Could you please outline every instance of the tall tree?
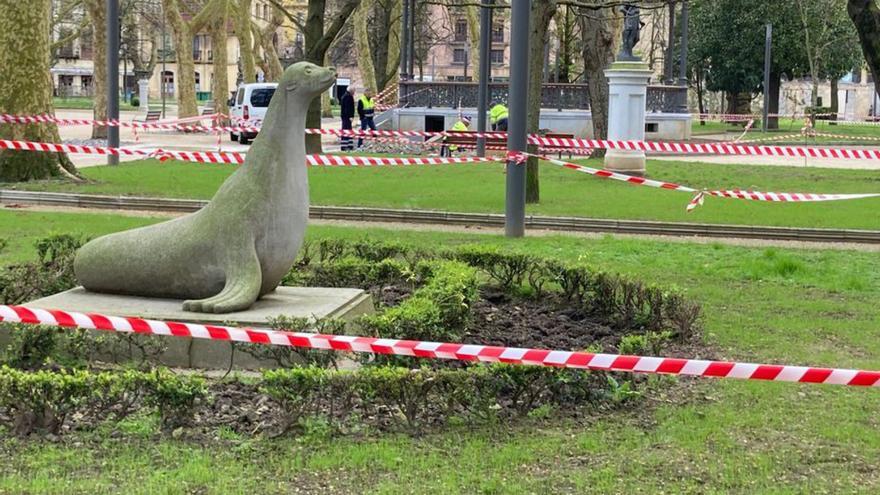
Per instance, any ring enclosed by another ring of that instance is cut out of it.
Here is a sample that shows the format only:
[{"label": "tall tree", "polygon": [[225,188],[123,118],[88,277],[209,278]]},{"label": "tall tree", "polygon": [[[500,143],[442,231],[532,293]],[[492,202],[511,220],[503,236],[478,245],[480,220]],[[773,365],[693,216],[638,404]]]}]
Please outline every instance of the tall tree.
[{"label": "tall tree", "polygon": [[[107,78],[106,63],[107,52],[106,48],[107,44],[106,33],[106,6],[104,0],[82,0],[92,22],[93,72],[92,82],[94,91],[93,112],[94,119],[101,121],[107,120],[107,107],[108,103],[106,85]],[[92,139],[107,139],[107,127],[101,126],[92,126]],[[118,98],[118,94],[113,96]]]},{"label": "tall tree", "polygon": [[[278,0],[269,0],[273,5],[277,6],[285,17],[305,35],[304,60],[320,65],[324,64],[329,50],[362,0],[338,0],[335,10],[328,0],[309,0],[305,24],[293,14]],[[307,115],[306,124],[308,128],[321,128],[321,99],[317,98],[311,102]],[[321,153],[321,135],[309,134],[306,138],[306,148],[308,153]]]},{"label": "tall tree", "polygon": [[[768,21],[773,25],[773,42],[769,94],[764,96],[770,99],[770,113],[779,114],[779,91],[783,73],[791,78],[801,76],[807,69],[807,62],[803,46],[803,33],[800,19],[791,13],[797,11],[793,0],[777,0],[771,4],[763,0],[691,0],[689,64],[704,67],[706,89],[713,91],[724,91],[728,96],[727,113],[749,113],[752,95],[762,92],[763,81],[764,27]],[[770,119],[768,127],[777,129],[778,121],[775,117]]]},{"label": "tall tree", "polygon": [[[549,40],[549,24],[557,9],[557,4],[556,0],[541,1],[531,2],[529,32],[529,57],[527,127],[527,133],[535,133],[539,132],[540,112],[542,101],[542,82],[544,59],[544,48]],[[538,203],[540,199],[539,174],[539,166],[537,158],[531,156],[527,162],[526,185],[526,203]]]},{"label": "tall tree", "polygon": [[813,107],[818,105],[818,91],[820,80],[828,78],[832,81],[832,100],[836,100],[836,81],[858,64],[859,57],[856,32],[846,13],[845,4],[846,0],[796,0],[803,31],[804,48],[806,55],[812,84],[811,103]]},{"label": "tall tree", "polygon": [[864,57],[874,77],[875,92],[880,94],[880,8],[875,0],[847,0],[847,12],[857,31]]},{"label": "tall tree", "polygon": [[[608,113],[609,87],[604,72],[613,62],[621,40],[620,36],[622,24],[621,16],[609,7],[597,9],[580,9],[579,14],[583,52],[584,76],[588,89],[594,137],[598,139],[606,139],[608,130]],[[597,150],[603,154],[605,150]]]},{"label": "tall tree", "polygon": [[[53,114],[52,91],[52,79],[49,71],[51,0],[36,0],[31,2],[8,2],[0,19],[0,107],[0,113],[32,115],[37,114]],[[0,150],[0,181],[22,181],[61,176],[76,178],[76,170],[65,154],[9,150]],[[59,142],[60,138],[55,123],[0,125],[0,135],[3,139],[48,142]]]},{"label": "tall tree", "polygon": [[402,0],[361,0],[360,5],[355,11],[353,18],[353,31],[359,71],[366,87],[379,91],[383,90],[397,75],[400,61],[400,48]]},{"label": "tall tree", "polygon": [[202,4],[185,2],[180,0],[162,0],[164,14],[173,33],[177,66],[176,87],[178,106],[178,117],[189,117],[198,115],[195,88],[195,66],[192,47],[194,35],[202,31],[215,16],[218,11],[223,8],[226,0],[210,0]]}]

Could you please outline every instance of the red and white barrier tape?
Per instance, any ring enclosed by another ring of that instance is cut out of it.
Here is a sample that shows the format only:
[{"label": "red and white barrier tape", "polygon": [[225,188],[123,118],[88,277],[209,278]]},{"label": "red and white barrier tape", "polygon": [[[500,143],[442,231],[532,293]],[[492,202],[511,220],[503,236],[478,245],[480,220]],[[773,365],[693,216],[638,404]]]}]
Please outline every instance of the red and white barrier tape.
[{"label": "red and white barrier tape", "polygon": [[760,364],[660,357],[651,357],[465,344],[319,334],[159,321],[135,318],[0,305],[0,321],[38,325],[43,325],[157,335],[340,351],[409,356],[423,358],[481,362],[500,362],[513,364],[606,371],[710,377],[755,380],[874,387],[880,386],[880,371]]},{"label": "red and white barrier tape", "polygon": [[[556,165],[597,177],[611,179],[626,182],[632,184],[682,192],[697,193],[685,208],[689,213],[702,204],[706,195],[725,198],[770,202],[822,202],[860,199],[876,197],[880,197],[880,193],[838,194],[795,193],[728,190],[702,190],[674,183],[632,176],[601,169],[596,169],[543,156],[539,158]],[[519,162],[529,155],[523,153],[509,153],[508,159]]]},{"label": "red and white barrier tape", "polygon": [[[605,170],[596,169],[539,155],[531,155],[558,165],[595,176],[623,181],[634,184],[700,194],[688,205],[688,212],[701,204],[703,195],[749,200],[775,202],[813,202],[858,199],[880,196],[880,194],[835,194],[789,193],[724,190],[703,191],[677,184],[621,174]],[[58,152],[107,155],[111,154],[157,158],[164,161],[170,158],[188,162],[238,164],[244,163],[245,154],[234,152],[170,151],[158,149],[153,151],[117,148],[20,141],[0,140],[0,149],[10,149],[24,151]],[[496,162],[498,158],[488,157],[378,157],[335,155],[325,155],[307,155],[306,161],[309,166],[398,166],[454,164]],[[524,162],[529,155],[524,153],[509,153],[505,159],[520,163]]]},{"label": "red and white barrier tape", "polygon": [[[174,159],[188,162],[238,164],[244,163],[245,154],[236,152],[186,151],[174,151],[158,149],[150,151],[133,149],[46,143],[23,141],[0,140],[0,149],[8,149],[26,151],[61,152],[79,154],[119,155],[157,158],[161,160]],[[449,158],[429,157],[379,157],[336,155],[307,155],[306,161],[309,166],[357,166],[430,165],[491,162],[499,161],[495,158],[471,157],[453,157]]]}]

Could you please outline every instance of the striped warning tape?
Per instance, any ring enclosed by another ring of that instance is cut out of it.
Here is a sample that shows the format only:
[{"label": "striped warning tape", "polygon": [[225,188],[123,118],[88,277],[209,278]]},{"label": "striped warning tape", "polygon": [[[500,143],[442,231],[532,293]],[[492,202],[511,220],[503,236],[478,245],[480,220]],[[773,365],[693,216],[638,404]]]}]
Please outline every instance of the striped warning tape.
[{"label": "striped warning tape", "polygon": [[445,343],[353,336],[331,335],[185,323],[55,310],[47,310],[15,306],[0,305],[0,321],[30,324],[192,338],[341,351],[409,356],[422,358],[504,363],[593,370],[725,378],[754,380],[876,387],[880,386],[880,371],[747,363],[661,357],[652,357],[541,349],[534,349],[455,343]]}]

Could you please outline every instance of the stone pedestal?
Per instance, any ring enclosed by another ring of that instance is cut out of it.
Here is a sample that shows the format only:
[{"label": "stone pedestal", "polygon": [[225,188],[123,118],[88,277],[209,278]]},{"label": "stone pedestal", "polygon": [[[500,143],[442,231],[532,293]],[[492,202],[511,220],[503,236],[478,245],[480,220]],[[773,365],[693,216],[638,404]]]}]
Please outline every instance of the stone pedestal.
[{"label": "stone pedestal", "polygon": [[140,105],[139,106],[139,110],[145,112],[148,110],[149,90],[149,80],[145,79],[138,80],[138,85],[139,93],[138,93]]},{"label": "stone pedestal", "polygon": [[[314,318],[338,318],[349,320],[374,311],[371,295],[360,289],[328,288],[281,287],[259,300],[248,310],[224,314],[211,314],[187,312],[181,309],[182,301],[171,299],[160,299],[118,295],[98,294],[79,287],[64,292],[27,303],[27,307],[43,309],[56,309],[86,313],[97,313],[114,316],[131,316],[149,319],[219,325],[245,326],[267,328],[267,319],[279,316]],[[161,336],[144,335],[136,337],[143,339],[161,339],[169,348],[160,358],[164,365],[188,368],[227,369],[231,363],[235,369],[254,369],[274,366],[274,362],[259,360],[238,350],[234,352],[231,342]],[[0,331],[0,345],[4,345],[9,335]],[[95,331],[95,335],[107,335],[106,331]],[[140,356],[129,356],[135,360]]]},{"label": "stone pedestal", "polygon": [[[609,83],[608,140],[644,140],[647,86],[652,72],[644,62],[623,62],[619,61],[612,64],[611,68],[605,71]],[[632,175],[643,176],[646,171],[646,160],[644,151],[609,150],[606,152],[604,165],[607,169]]]}]

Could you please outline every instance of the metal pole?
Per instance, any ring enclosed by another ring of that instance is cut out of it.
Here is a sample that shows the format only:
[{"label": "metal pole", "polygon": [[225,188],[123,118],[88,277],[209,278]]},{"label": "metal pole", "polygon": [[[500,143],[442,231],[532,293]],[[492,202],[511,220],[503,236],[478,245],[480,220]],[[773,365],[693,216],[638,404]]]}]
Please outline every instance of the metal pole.
[{"label": "metal pole", "polygon": [[666,55],[666,61],[665,74],[666,84],[671,84],[673,81],[673,65],[674,35],[675,21],[674,17],[675,13],[675,4],[674,0],[671,0],[668,5],[669,7],[668,18],[668,43]]},{"label": "metal pole", "polygon": [[[107,17],[106,22],[107,50],[107,120],[119,120],[119,19],[118,0],[106,0]],[[108,126],[108,147],[119,147],[119,126]],[[108,159],[108,165],[118,165],[118,155],[109,154]]]},{"label": "metal pole", "polygon": [[[490,57],[491,37],[492,9],[482,5],[480,12],[480,59],[477,111],[477,132],[486,132],[487,128],[487,118],[489,94],[488,86],[491,75],[491,62]],[[481,157],[485,157],[485,151],[486,141],[484,137],[477,138],[477,154]],[[494,0],[483,0],[486,4],[490,5],[494,3]]]},{"label": "metal pole", "polygon": [[409,48],[409,39],[410,5],[409,1],[403,1],[402,26],[401,33],[402,31],[400,65],[400,79],[405,81],[408,77],[407,76]]},{"label": "metal pole", "polygon": [[762,121],[762,132],[766,132],[769,126],[768,120],[770,100],[770,81],[771,59],[772,31],[772,24],[767,22],[765,29],[765,41],[764,80],[763,85],[764,99]]},{"label": "metal pole", "polygon": [[[509,103],[508,152],[521,152],[526,150],[526,131],[528,87],[528,61],[530,0],[511,0],[511,33],[510,48],[511,52],[510,69]],[[526,177],[526,167],[524,163],[519,164],[514,160],[508,160],[506,167],[506,199],[505,232],[507,237],[524,237]]]},{"label": "metal pole", "polygon": [[687,87],[687,63],[688,41],[688,21],[689,9],[688,0],[684,0],[682,4],[681,19],[681,47],[680,56],[679,79],[679,84]]},{"label": "metal pole", "polygon": [[688,113],[688,98],[687,63],[688,39],[688,17],[689,11],[688,0],[683,0],[681,15],[681,39],[680,37],[681,46],[679,66],[679,79],[678,84],[686,89],[680,93],[678,111],[681,113]]}]

